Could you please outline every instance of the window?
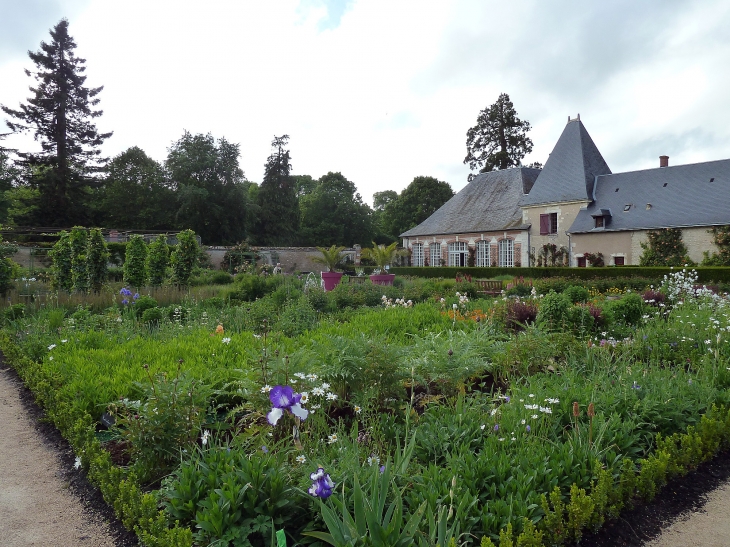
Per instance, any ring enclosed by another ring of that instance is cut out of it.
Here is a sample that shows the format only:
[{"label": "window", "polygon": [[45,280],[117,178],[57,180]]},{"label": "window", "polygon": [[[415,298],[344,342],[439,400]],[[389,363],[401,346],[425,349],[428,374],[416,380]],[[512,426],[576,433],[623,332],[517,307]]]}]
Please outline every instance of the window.
[{"label": "window", "polygon": [[514,267],[514,241],[511,239],[504,239],[499,241],[499,267]]},{"label": "window", "polygon": [[434,267],[442,266],[441,265],[442,256],[441,251],[441,243],[430,243],[430,265]]},{"label": "window", "polygon": [[621,256],[618,256],[614,257],[614,264],[617,266],[624,266],[625,264],[625,257]]},{"label": "window", "polygon": [[420,267],[424,266],[424,252],[422,243],[414,243],[411,247],[411,251],[412,253],[411,258],[411,262],[413,266]]},{"label": "window", "polygon": [[487,267],[491,266],[490,251],[490,241],[477,241],[476,246],[476,267]]},{"label": "window", "polygon": [[603,228],[604,226],[604,217],[602,216],[598,216],[594,218],[595,222],[595,228]]},{"label": "window", "polygon": [[549,213],[547,214],[540,214],[540,235],[558,234],[558,213]]},{"label": "window", "polygon": [[577,266],[580,267],[585,267],[587,266],[586,259],[585,257],[577,257]]},{"label": "window", "polygon": [[454,242],[448,244],[448,265],[450,266],[463,267],[467,265],[467,261],[468,251],[466,242]]}]

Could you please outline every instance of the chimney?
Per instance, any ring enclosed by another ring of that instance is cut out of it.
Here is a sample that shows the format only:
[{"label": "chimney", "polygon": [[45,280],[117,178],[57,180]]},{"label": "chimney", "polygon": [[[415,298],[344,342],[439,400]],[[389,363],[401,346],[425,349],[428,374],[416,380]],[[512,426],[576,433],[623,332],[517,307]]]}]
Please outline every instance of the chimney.
[{"label": "chimney", "polygon": [[665,155],[663,155],[659,157],[660,163],[660,168],[663,167],[668,167],[669,157]]}]

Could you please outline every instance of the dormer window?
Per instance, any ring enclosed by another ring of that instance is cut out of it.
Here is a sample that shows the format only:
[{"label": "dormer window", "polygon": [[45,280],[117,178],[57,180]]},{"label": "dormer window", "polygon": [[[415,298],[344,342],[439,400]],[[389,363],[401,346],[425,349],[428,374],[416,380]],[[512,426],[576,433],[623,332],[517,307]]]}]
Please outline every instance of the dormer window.
[{"label": "dormer window", "polygon": [[605,228],[609,221],[612,215],[610,209],[600,209],[591,215],[594,220],[594,229],[601,229]]},{"label": "dormer window", "polygon": [[595,224],[595,228],[603,228],[604,226],[604,217],[602,216],[598,216],[594,218]]}]

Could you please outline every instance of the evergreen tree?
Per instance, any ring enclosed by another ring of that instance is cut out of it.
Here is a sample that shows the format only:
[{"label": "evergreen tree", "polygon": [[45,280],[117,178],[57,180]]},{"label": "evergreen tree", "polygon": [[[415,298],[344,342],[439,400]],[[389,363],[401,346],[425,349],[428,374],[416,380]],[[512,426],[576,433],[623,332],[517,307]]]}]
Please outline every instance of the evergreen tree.
[{"label": "evergreen tree", "polygon": [[68,20],[62,19],[51,31],[51,43],[41,42],[41,49],[28,55],[37,68],[32,72],[26,69],[26,74],[35,78],[37,85],[30,88],[33,94],[17,111],[2,105],[2,110],[14,120],[6,123],[13,132],[32,131],[36,140],[40,141],[42,149],[40,153],[18,152],[20,162],[28,167],[28,184],[38,190],[36,206],[24,222],[50,226],[67,226],[85,221],[88,210],[86,206],[89,189],[94,183],[92,174],[100,170],[105,160],[99,157],[101,143],[113,133],[99,133],[93,120],[102,115],[102,111],[93,108],[99,103],[98,94],[104,87],[91,88],[85,87],[85,60],[75,56],[76,43],[68,33]]},{"label": "evergreen tree", "polygon": [[148,251],[147,246],[142,236],[138,235],[132,235],[126,247],[125,260],[123,267],[123,276],[124,282],[132,287],[139,289],[146,285],[148,276],[146,264]]},{"label": "evergreen tree", "polygon": [[68,292],[72,291],[72,254],[70,234],[66,231],[62,231],[59,235],[59,239],[49,253],[52,260],[52,286],[57,290],[62,290]]},{"label": "evergreen tree", "polygon": [[192,275],[193,270],[197,262],[200,251],[195,233],[191,230],[185,230],[176,235],[178,242],[171,256],[171,262],[174,282],[179,286],[187,286]]},{"label": "evergreen tree", "polygon": [[[480,111],[476,125],[468,130],[466,143],[467,155],[463,163],[468,165],[472,171],[476,170],[480,173],[509,168],[520,165],[522,159],[533,150],[533,144],[527,133],[530,129],[529,122],[520,120],[508,95],[502,92],[496,103]],[[471,173],[468,178],[470,182],[476,175]]]},{"label": "evergreen tree", "polygon": [[455,194],[447,182],[441,181],[433,177],[420,176],[414,178],[412,182],[407,186],[395,200],[390,200],[385,207],[382,220],[386,233],[394,239],[398,239],[401,233],[418,225],[431,215]]},{"label": "evergreen tree", "polygon": [[272,144],[273,152],[266,161],[264,178],[258,193],[259,219],[257,230],[257,242],[266,245],[292,245],[295,241],[299,223],[299,209],[298,205],[296,181],[290,174],[291,168],[289,151],[284,148],[288,145],[289,135],[284,135],[280,137],[274,137]]}]

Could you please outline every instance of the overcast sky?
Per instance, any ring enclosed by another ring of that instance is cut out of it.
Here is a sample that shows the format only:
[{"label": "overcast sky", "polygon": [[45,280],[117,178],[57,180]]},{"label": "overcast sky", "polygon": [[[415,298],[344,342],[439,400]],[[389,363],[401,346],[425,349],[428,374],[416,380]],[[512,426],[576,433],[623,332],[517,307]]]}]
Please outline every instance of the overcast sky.
[{"label": "overcast sky", "polygon": [[670,165],[730,158],[730,2],[719,0],[508,1],[288,0],[265,1],[105,0],[0,0],[0,103],[15,108],[30,95],[24,68],[33,68],[26,51],[36,51],[52,26],[65,16],[78,46],[76,54],[87,60],[88,86],[104,85],[98,129],[115,133],[104,145],[105,155],[113,156],[135,145],[162,162],[170,145],[186,130],[240,143],[241,164],[249,180],[260,182],[273,135],[289,134],[293,173],[319,177],[329,171],[339,171],[356,184],[365,201],[371,202],[373,191],[402,190],[415,176],[428,175],[447,181],[457,191],[466,184],[465,135],[481,110],[494,102],[502,91],[509,94],[520,117],[532,123],[533,153],[524,160],[545,162],[569,116],[579,115],[613,172],[658,167],[658,155],[670,155]]}]

